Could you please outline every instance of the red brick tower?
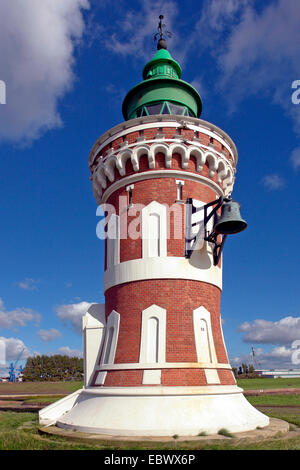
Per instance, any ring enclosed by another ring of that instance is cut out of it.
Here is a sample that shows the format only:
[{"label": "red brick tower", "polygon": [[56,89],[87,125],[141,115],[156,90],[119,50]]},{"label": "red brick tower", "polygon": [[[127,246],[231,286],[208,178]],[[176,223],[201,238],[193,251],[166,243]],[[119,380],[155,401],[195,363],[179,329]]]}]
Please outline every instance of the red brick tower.
[{"label": "red brick tower", "polygon": [[[228,197],[232,191],[238,152],[230,137],[214,125],[200,119],[201,99],[193,87],[180,79],[181,69],[168,52],[161,36],[155,56],[144,68],[143,81],[132,89],[125,98],[123,105],[124,122],[109,130],[97,140],[90,154],[89,163],[93,188],[96,200],[108,214],[104,282],[105,300],[105,317],[101,312],[94,316],[90,329],[101,333],[86,341],[86,383],[76,406],[59,420],[60,426],[100,433],[124,435],[197,435],[200,431],[215,432],[224,427],[231,431],[241,431],[267,425],[269,419],[251,407],[236,384],[226,352],[220,315],[220,300],[222,285],[222,261],[214,261],[213,244],[200,237],[191,253],[187,256],[192,245],[191,236],[203,229],[203,206],[223,196]],[[186,200],[193,200],[199,211],[192,214]],[[206,229],[212,230],[211,220]]]}]

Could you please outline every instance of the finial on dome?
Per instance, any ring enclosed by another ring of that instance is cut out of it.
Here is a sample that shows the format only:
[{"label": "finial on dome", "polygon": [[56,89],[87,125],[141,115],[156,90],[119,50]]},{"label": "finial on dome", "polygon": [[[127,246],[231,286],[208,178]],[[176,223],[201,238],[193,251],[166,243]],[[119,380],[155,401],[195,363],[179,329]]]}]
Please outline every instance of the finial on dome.
[{"label": "finial on dome", "polygon": [[159,32],[154,35],[154,41],[155,41],[159,38],[157,45],[157,48],[158,50],[163,49],[167,49],[167,44],[165,39],[164,38],[164,34],[165,34],[170,38],[172,37],[172,33],[168,31],[163,32],[165,31],[163,30],[167,27],[166,26],[162,21],[164,17],[165,16],[161,15],[159,17],[158,31]]}]

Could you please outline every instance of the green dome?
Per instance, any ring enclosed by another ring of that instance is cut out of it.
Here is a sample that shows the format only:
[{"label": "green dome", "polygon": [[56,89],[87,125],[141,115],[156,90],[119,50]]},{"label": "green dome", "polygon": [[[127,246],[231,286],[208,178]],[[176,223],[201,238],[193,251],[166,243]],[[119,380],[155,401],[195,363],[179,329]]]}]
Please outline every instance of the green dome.
[{"label": "green dome", "polygon": [[151,60],[145,66],[143,72],[143,81],[131,89],[124,98],[122,109],[123,115],[126,120],[145,115],[158,114],[172,114],[189,115],[195,117],[200,117],[202,106],[201,98],[196,89],[186,82],[180,79],[181,75],[181,67],[172,57],[166,49],[159,49]]},{"label": "green dome", "polygon": [[168,50],[164,49],[159,49],[156,53],[151,61],[146,64],[143,71],[143,79],[145,80],[149,78],[153,78],[156,76],[161,76],[163,75],[167,77],[176,78],[181,78],[181,68],[179,64],[172,58]]}]

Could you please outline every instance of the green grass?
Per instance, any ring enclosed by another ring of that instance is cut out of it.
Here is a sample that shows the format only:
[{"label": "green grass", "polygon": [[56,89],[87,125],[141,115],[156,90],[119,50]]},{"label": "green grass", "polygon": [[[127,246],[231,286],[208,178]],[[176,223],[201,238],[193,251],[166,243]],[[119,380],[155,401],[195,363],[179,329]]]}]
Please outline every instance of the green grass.
[{"label": "green grass", "polygon": [[64,394],[69,394],[83,387],[83,381],[79,381],[77,382],[38,382],[4,383],[0,383],[0,395],[13,394],[49,394],[53,393]]},{"label": "green grass", "polygon": [[275,394],[277,395],[268,395],[252,396],[248,396],[246,397],[247,399],[251,404],[255,406],[264,405],[287,406],[291,406],[299,405],[300,408],[300,394],[296,395],[292,394],[293,395],[279,395]]},{"label": "green grass", "polygon": [[237,385],[246,390],[272,389],[281,388],[300,388],[300,378],[284,378],[272,379],[262,378],[260,379],[237,379]]},{"label": "green grass", "polygon": [[218,431],[218,434],[226,437],[232,438],[235,436],[227,430],[228,429],[222,428]]},{"label": "green grass", "polygon": [[37,404],[49,403],[53,403],[64,397],[66,395],[62,395],[60,396],[54,396],[56,397],[50,396],[45,396],[29,397],[23,400],[23,399],[21,400],[25,403],[32,404],[32,403]]},{"label": "green grass", "polygon": [[[38,431],[38,413],[29,413],[5,411],[0,413],[0,450],[102,450],[168,450],[172,451],[177,450],[258,450],[300,450],[300,437],[286,439],[275,438],[257,443],[239,443],[239,439],[230,439],[215,443],[205,441],[190,441],[184,442],[178,440],[177,436],[173,436],[173,442],[167,443],[141,442],[119,442],[117,443],[108,441],[88,442],[72,442],[58,436],[40,435]],[[267,395],[255,397],[247,397],[250,403],[258,407],[264,413],[270,416],[284,420],[295,426],[300,427],[300,395]],[[28,397],[29,403],[37,398]],[[60,397],[52,397],[53,401]],[[47,396],[41,398],[50,400]],[[299,408],[293,408],[292,406],[299,406]]]},{"label": "green grass", "polygon": [[[35,382],[13,383],[0,383],[0,395],[11,394],[52,394],[50,393],[67,394],[72,393],[83,386],[83,382],[77,381],[79,382]],[[267,379],[261,378],[263,379],[238,379],[237,382],[239,386],[246,390],[252,389],[253,390],[276,388],[300,388],[300,378]]]},{"label": "green grass", "polygon": [[[116,443],[104,441],[96,443],[71,442],[57,436],[41,435],[38,432],[38,414],[32,413],[0,412],[0,450],[90,450],[162,450],[174,450],[174,442],[166,443],[142,442],[120,442]],[[176,440],[176,450],[196,450],[200,449],[207,450],[228,450],[232,449],[243,450],[265,450],[269,449],[292,450],[300,450],[300,437],[289,439],[275,439],[253,444],[239,444],[237,439],[228,442],[224,441],[220,443],[196,442],[183,442]],[[296,415],[281,413],[272,413],[273,416],[281,418],[294,424],[299,425],[300,416]]]}]

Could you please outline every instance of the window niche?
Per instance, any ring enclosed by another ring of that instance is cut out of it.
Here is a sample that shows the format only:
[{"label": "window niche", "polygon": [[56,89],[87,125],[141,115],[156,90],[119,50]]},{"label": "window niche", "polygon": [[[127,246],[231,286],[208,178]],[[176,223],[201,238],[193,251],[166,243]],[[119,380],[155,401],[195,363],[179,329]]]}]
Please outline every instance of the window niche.
[{"label": "window niche", "polygon": [[165,206],[153,201],[142,210],[142,254],[143,258],[158,257],[162,257],[167,256],[167,221],[166,219],[167,215]]},{"label": "window niche", "polygon": [[[143,364],[161,364],[165,363],[166,347],[166,310],[154,304],[153,305],[142,311],[142,325],[141,336],[140,355],[139,362]],[[154,369],[145,369],[143,376],[143,384],[161,384],[161,369],[156,368]]]}]

